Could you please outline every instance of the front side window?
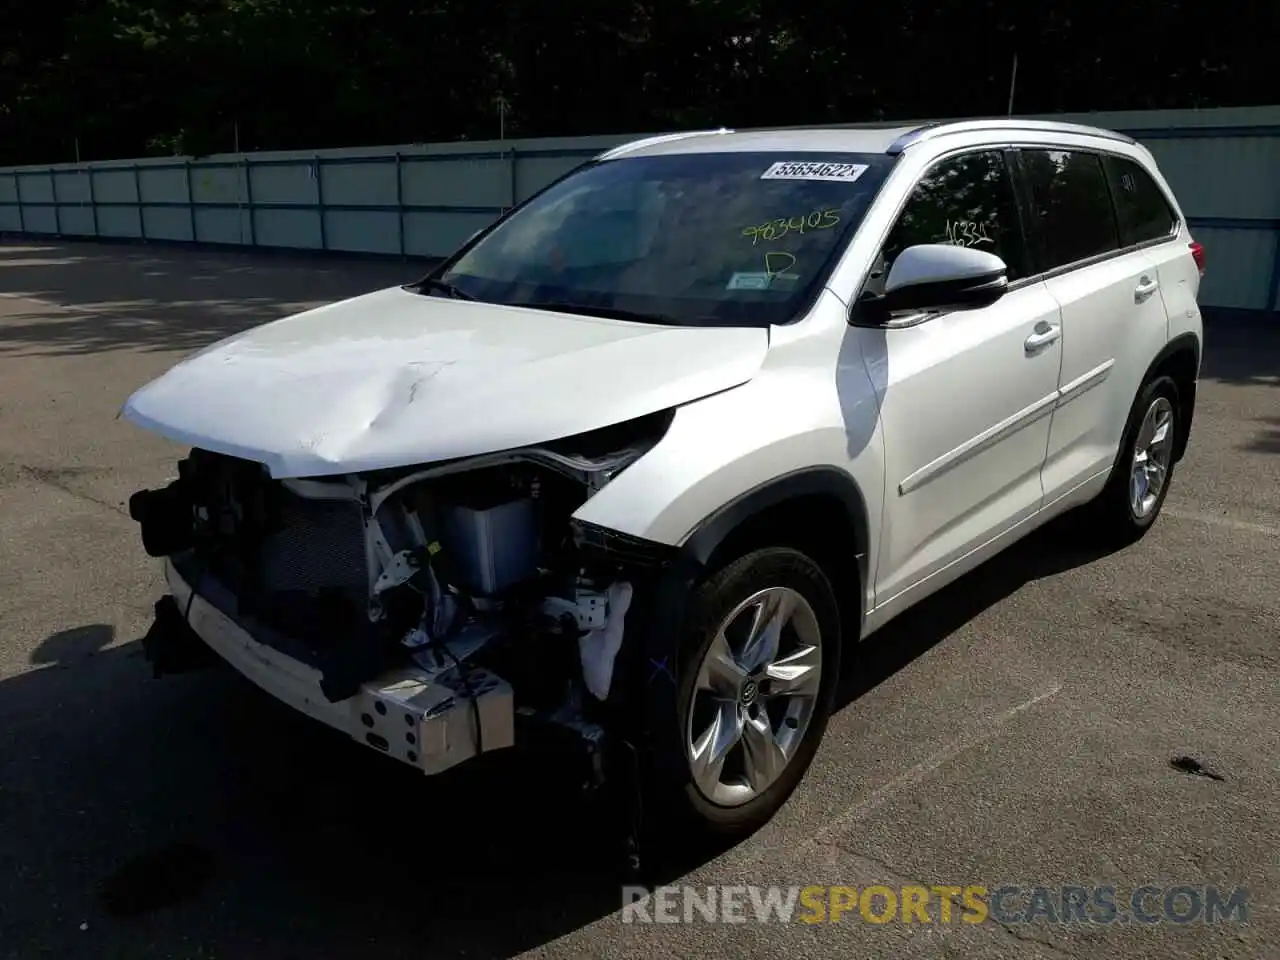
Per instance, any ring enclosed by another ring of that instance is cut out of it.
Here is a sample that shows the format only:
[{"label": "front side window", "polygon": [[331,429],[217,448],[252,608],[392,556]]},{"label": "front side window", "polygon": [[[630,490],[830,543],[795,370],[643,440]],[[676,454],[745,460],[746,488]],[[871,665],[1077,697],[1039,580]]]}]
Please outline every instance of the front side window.
[{"label": "front side window", "polygon": [[421,290],[449,290],[455,295],[482,301],[681,325],[767,325],[792,321],[808,306],[865,213],[895,159],[879,154],[719,152],[630,157],[590,164],[539,194],[425,281]]},{"label": "front side window", "polygon": [[995,254],[1006,262],[1010,281],[1025,275],[1025,260],[1017,210],[1008,167],[1001,151],[994,150],[967,154],[943,160],[930,169],[914,188],[903,210],[885,242],[867,283],[867,294],[879,295],[895,259],[907,247],[922,244],[950,244],[972,247]]},{"label": "front side window", "polygon": [[1118,231],[1108,186],[1100,158],[1088,152],[1028,149],[1020,151],[1022,169],[1028,185],[1032,210],[1031,225],[1039,244],[1041,255],[1040,270],[1050,270],[1119,249]]},{"label": "front side window", "polygon": [[1162,191],[1140,164],[1127,158],[1107,156],[1104,161],[1118,217],[1122,245],[1127,246],[1170,237],[1176,228],[1177,218]]}]

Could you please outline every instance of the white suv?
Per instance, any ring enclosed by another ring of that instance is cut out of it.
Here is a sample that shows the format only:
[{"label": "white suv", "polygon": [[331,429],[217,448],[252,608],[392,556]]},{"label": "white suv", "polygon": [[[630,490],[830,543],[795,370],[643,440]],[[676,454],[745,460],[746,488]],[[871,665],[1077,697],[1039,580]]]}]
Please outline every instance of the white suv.
[{"label": "white suv", "polygon": [[723,835],[741,835],[768,819],[799,782],[826,728],[843,649],[1053,516],[1088,503],[1099,536],[1136,540],[1157,517],[1192,420],[1203,338],[1197,295],[1204,258],[1149,152],[1124,135],[1062,123],[998,120],[893,129],[726,130],[653,138],[615,149],[573,171],[476,236],[424,279],[262,325],[204,350],[137,392],[123,411],[132,422],[193,447],[174,483],[130,501],[148,553],[164,557],[169,591],[145,644],[158,672],[183,668],[208,647],[278,699],[429,775],[537,734],[560,734],[598,760],[623,743],[668,817]]}]

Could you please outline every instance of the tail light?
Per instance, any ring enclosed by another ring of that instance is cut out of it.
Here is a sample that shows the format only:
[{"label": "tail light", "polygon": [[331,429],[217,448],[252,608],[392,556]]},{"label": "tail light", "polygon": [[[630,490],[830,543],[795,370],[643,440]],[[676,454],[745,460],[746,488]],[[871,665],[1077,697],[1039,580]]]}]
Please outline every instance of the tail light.
[{"label": "tail light", "polygon": [[1205,274],[1206,259],[1204,247],[1201,243],[1192,241],[1189,245],[1191,253],[1201,276]]}]

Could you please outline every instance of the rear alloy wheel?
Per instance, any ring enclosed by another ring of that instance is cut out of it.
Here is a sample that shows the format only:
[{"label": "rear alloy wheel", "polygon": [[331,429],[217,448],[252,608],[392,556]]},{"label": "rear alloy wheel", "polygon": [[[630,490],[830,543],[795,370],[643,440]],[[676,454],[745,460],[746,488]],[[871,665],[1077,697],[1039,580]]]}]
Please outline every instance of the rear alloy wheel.
[{"label": "rear alloy wheel", "polygon": [[1161,503],[1171,467],[1174,438],[1174,413],[1172,404],[1167,396],[1157,395],[1147,408],[1134,443],[1130,469],[1130,508],[1135,520],[1142,521],[1153,513]]},{"label": "rear alloy wheel", "polygon": [[1091,507],[1098,524],[1097,535],[1110,545],[1122,546],[1140,539],[1154,523],[1168,494],[1175,466],[1174,452],[1178,430],[1178,394],[1176,386],[1170,378],[1160,375],[1144,385],[1133,405],[1117,459],[1107,485]]},{"label": "rear alloy wheel", "polygon": [[791,548],[766,548],[746,554],[714,574],[692,594],[676,658],[674,696],[651,705],[668,711],[655,747],[661,756],[659,783],[675,817],[702,834],[733,840],[749,834],[773,816],[802,779],[822,737],[833,702],[840,661],[840,617],[832,588],[820,567],[806,555]]}]

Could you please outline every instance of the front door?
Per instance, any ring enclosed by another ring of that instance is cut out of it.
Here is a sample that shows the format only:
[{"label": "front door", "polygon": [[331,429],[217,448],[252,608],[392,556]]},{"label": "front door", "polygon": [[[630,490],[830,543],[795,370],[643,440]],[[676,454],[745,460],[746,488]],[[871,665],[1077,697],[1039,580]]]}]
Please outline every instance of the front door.
[{"label": "front door", "polygon": [[876,607],[882,606],[1038,511],[1042,498],[1041,476],[1062,358],[1058,305],[1041,281],[1025,280],[1027,269],[1008,163],[1000,150],[985,150],[942,159],[921,178],[884,246],[876,274],[867,284],[874,291],[901,250],[918,243],[959,243],[996,253],[1008,264],[1011,288],[1001,300],[988,307],[915,318],[905,326],[874,331],[866,363],[879,398],[886,464],[884,516],[876,575]]}]

